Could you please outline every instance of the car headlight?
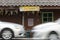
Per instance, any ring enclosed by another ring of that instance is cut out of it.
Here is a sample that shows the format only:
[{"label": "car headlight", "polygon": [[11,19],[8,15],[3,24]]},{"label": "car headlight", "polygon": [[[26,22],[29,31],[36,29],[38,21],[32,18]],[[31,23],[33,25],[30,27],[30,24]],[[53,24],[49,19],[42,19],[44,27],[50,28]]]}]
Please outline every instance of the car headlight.
[{"label": "car headlight", "polygon": [[19,29],[19,27],[16,27],[16,29]]},{"label": "car headlight", "polygon": [[17,25],[16,26],[15,24],[15,28],[18,29],[21,27]]}]

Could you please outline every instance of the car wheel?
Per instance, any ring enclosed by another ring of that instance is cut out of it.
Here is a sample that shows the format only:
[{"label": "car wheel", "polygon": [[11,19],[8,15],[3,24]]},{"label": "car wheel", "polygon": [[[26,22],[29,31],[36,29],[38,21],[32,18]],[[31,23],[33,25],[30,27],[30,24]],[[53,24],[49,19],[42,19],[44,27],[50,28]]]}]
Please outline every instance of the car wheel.
[{"label": "car wheel", "polygon": [[8,40],[12,38],[13,36],[13,34],[11,30],[7,29],[6,29],[2,31],[1,35],[2,39]]},{"label": "car wheel", "polygon": [[48,40],[59,40],[59,38],[57,34],[50,34],[48,38]]}]

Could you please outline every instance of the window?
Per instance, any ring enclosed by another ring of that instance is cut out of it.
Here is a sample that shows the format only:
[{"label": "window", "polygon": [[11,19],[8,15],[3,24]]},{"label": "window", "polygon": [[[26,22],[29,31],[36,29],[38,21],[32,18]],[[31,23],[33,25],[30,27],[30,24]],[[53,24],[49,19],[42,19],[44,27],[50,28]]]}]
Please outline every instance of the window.
[{"label": "window", "polygon": [[42,12],[42,23],[49,22],[53,21],[53,12]]},{"label": "window", "polygon": [[5,11],[7,12],[4,14],[9,15],[18,15],[18,10],[11,9],[10,11],[9,9]]},{"label": "window", "polygon": [[0,15],[3,15],[3,9],[0,9]]}]

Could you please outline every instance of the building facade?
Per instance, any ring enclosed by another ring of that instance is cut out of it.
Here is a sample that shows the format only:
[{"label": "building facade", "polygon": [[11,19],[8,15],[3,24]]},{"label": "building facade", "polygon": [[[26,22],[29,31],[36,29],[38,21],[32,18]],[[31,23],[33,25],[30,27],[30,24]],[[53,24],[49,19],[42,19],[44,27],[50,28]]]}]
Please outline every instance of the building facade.
[{"label": "building facade", "polygon": [[42,23],[54,21],[59,18],[60,18],[60,0],[56,1],[58,0],[51,0],[53,1],[49,0],[0,0],[0,20],[5,21],[16,23],[24,25],[26,30],[31,30],[34,26]]}]

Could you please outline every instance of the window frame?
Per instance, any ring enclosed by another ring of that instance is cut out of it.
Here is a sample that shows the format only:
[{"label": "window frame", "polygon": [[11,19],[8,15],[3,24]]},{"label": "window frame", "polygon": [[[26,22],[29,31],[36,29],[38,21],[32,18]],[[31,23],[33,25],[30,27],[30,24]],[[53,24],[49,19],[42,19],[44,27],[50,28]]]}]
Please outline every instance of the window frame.
[{"label": "window frame", "polygon": [[3,9],[0,9],[0,15],[3,15]]},{"label": "window frame", "polygon": [[[15,15],[18,14],[18,10],[16,9],[6,9],[5,11],[5,15],[8,15],[13,16],[15,14],[12,12],[16,12]],[[11,14],[8,13],[9,11],[10,13]]]},{"label": "window frame", "polygon": [[[42,12],[42,23],[44,23],[44,22],[43,18],[44,20],[43,14],[47,13],[45,14],[49,13],[52,13],[52,21],[54,21],[53,12]],[[48,16],[47,15],[47,17],[48,17]],[[47,22],[48,22],[48,21],[47,20]]]}]

